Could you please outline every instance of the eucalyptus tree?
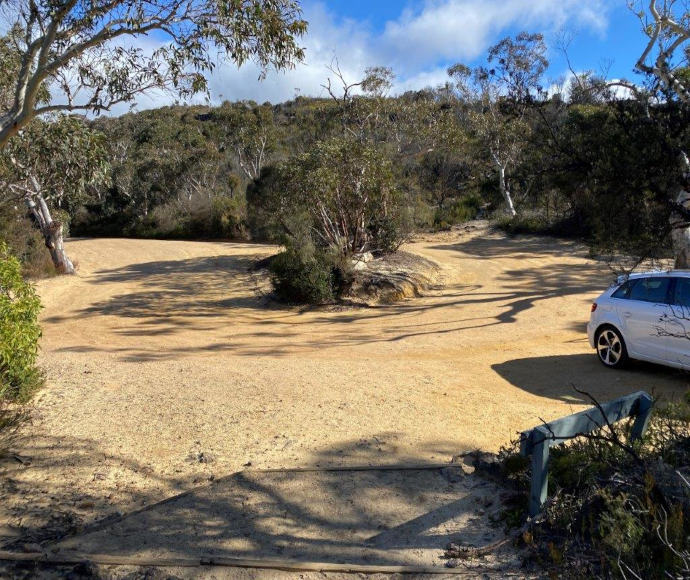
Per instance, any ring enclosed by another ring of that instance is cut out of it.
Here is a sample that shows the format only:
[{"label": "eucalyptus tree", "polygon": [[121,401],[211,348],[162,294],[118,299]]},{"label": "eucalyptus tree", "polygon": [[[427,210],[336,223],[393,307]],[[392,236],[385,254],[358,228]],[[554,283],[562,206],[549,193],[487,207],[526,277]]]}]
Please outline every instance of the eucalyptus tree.
[{"label": "eucalyptus tree", "polygon": [[336,58],[332,65],[328,67],[335,80],[329,76],[322,86],[328,93],[336,107],[337,112],[344,133],[363,142],[385,141],[390,122],[391,107],[395,107],[395,101],[388,98],[388,94],[392,87],[395,76],[393,72],[389,67],[378,66],[365,68],[363,79],[353,82],[347,81]]},{"label": "eucalyptus tree", "polygon": [[543,93],[540,81],[548,65],[545,55],[546,49],[542,35],[522,32],[514,38],[505,38],[488,50],[487,66],[479,66],[472,70],[459,62],[448,69],[448,74],[454,82],[458,95],[466,108],[468,122],[481,148],[488,156],[495,168],[500,192],[505,202],[507,212],[512,216],[517,215],[510,189],[509,171],[518,163],[523,146],[529,137],[531,128],[526,115],[530,105]]},{"label": "eucalyptus tree", "polygon": [[107,177],[107,152],[104,135],[91,130],[81,119],[70,116],[60,116],[49,121],[36,119],[22,129],[20,133],[12,137],[0,152],[0,202],[23,201],[43,237],[57,271],[68,274],[74,273],[74,265],[65,252],[63,240],[63,224],[52,216],[51,207],[80,203],[89,195],[91,188],[100,185]]},{"label": "eucalyptus tree", "polygon": [[[636,14],[640,20],[647,42],[635,65],[636,70],[655,80],[663,95],[663,100],[670,102],[676,100],[684,107],[690,106],[690,69],[687,64],[690,54],[690,4],[685,0],[649,0],[648,3],[636,0],[629,0],[629,6]],[[690,268],[690,165],[686,148],[681,146],[677,154],[681,173],[679,192],[671,195],[670,204],[671,208],[670,221],[676,268]]]},{"label": "eucalyptus tree", "polygon": [[[120,102],[132,102],[140,92],[155,89],[168,90],[182,98],[207,90],[207,74],[223,61],[241,65],[249,60],[254,61],[264,76],[269,67],[280,69],[290,67],[303,58],[303,50],[296,41],[307,29],[297,0],[0,0],[0,23],[5,30],[10,30],[18,74],[8,77],[0,72],[0,89],[5,88],[11,97],[0,100],[0,149],[36,115],[69,111],[101,112]],[[41,91],[48,86],[61,97],[52,102],[41,103]],[[0,71],[7,68],[7,62],[0,62]]]},{"label": "eucalyptus tree", "polygon": [[231,151],[241,171],[249,181],[258,179],[262,169],[270,159],[277,147],[278,141],[278,132],[274,119],[272,108],[270,104],[258,105],[252,102],[241,101],[236,103],[224,102],[220,108],[213,111],[211,117],[221,132],[220,141],[220,147]]},{"label": "eucalyptus tree", "polygon": [[289,238],[298,238],[299,234],[292,224],[308,222],[308,235],[317,247],[326,248],[343,256],[369,251],[385,252],[397,249],[402,240],[396,221],[399,217],[400,197],[394,183],[390,159],[372,144],[363,143],[352,136],[340,136],[318,143],[308,151],[264,172],[263,177],[248,189],[248,201],[252,213],[261,214],[264,222],[272,221],[268,228],[274,236],[278,231]]},{"label": "eucalyptus tree", "polygon": [[652,0],[648,2],[640,0],[629,0],[629,5],[641,21],[643,33],[647,36],[647,43],[643,51],[635,64],[635,68],[641,72],[656,78],[669,97],[674,97],[685,103],[690,105],[690,75],[688,71],[688,61],[690,33],[690,4],[685,0]]}]

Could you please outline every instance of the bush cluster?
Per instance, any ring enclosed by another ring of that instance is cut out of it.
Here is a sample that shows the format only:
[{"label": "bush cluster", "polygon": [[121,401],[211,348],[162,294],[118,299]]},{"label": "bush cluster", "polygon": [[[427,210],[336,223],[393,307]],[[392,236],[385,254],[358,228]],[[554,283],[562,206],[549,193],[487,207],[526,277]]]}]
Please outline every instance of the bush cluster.
[{"label": "bush cluster", "polygon": [[151,238],[196,239],[247,239],[245,201],[242,197],[226,196],[195,195],[188,199],[176,200],[156,207],[151,213],[128,228],[125,233],[136,237]]},{"label": "bush cluster", "polygon": [[[608,577],[649,578],[686,577],[690,572],[690,484],[687,469],[690,464],[690,396],[684,400],[655,409],[644,441],[631,443],[628,436],[630,425],[606,427],[593,437],[580,438],[551,449],[549,475],[549,499],[540,517],[521,538],[533,552],[535,559],[558,577]],[[511,476],[521,487],[524,500],[521,505],[526,506],[529,482],[528,463],[517,461],[516,448],[505,454],[504,465],[512,465]]]},{"label": "bush cluster", "polygon": [[478,195],[472,194],[453,200],[448,204],[436,209],[433,218],[433,228],[440,230],[448,230],[454,225],[466,222],[477,218],[481,210],[482,202]]},{"label": "bush cluster", "polygon": [[38,321],[38,315],[41,307],[40,300],[33,286],[23,279],[20,261],[10,253],[6,244],[0,241],[0,451],[2,451],[22,415],[21,405],[29,401],[33,394],[43,384],[43,375],[37,365],[38,343],[41,333]]},{"label": "bush cluster", "polygon": [[351,287],[353,279],[351,266],[346,258],[337,253],[316,247],[309,240],[298,243],[293,240],[286,244],[286,250],[276,256],[271,262],[269,267],[274,291],[278,298],[289,303],[325,304],[330,303],[339,298]]},{"label": "bush cluster", "polygon": [[591,228],[588,224],[585,216],[571,213],[565,216],[561,215],[548,215],[544,212],[536,210],[522,212],[514,217],[502,215],[493,219],[493,225],[511,235],[541,235],[574,238],[591,237]]}]

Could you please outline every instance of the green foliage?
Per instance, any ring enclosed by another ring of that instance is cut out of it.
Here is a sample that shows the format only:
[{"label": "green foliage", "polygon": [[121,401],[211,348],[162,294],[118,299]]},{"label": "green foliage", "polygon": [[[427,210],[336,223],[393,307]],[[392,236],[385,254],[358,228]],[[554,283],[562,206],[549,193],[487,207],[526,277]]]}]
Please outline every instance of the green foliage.
[{"label": "green foliage", "polygon": [[572,200],[573,214],[580,214],[588,227],[590,242],[601,252],[625,251],[633,255],[656,257],[663,254],[668,245],[668,200],[678,188],[679,175],[675,140],[679,135],[674,136],[666,124],[678,113],[658,109],[659,123],[651,122],[645,118],[642,106],[634,103],[621,103],[602,106],[575,106],[569,109],[562,135],[568,155],[553,169],[554,184]]},{"label": "green foliage", "polygon": [[5,242],[12,254],[18,258],[21,264],[23,274],[26,278],[35,279],[51,276],[55,274],[55,268],[45,247],[44,239],[24,213],[12,207],[5,207],[0,213],[0,243]]},{"label": "green foliage", "polygon": [[[580,438],[550,449],[549,484],[550,501],[546,504],[542,518],[529,528],[530,546],[536,559],[545,564],[552,574],[561,577],[612,577],[624,570],[631,577],[651,578],[682,577],[690,559],[690,489],[681,475],[690,463],[690,406],[688,396],[682,401],[655,407],[644,441],[630,445],[628,441],[629,424],[616,425],[614,438],[605,427],[593,438]],[[529,492],[529,464],[515,460],[515,447],[504,451],[504,470],[520,487],[526,500]]]},{"label": "green foliage", "polygon": [[605,490],[599,490],[599,496],[595,500],[600,500],[604,507],[599,516],[600,520],[598,527],[598,540],[602,542],[604,549],[612,553],[619,554],[625,557],[630,557],[638,548],[645,535],[645,530],[640,520],[631,508],[628,497],[611,493]]},{"label": "green foliage", "polygon": [[255,223],[260,216],[271,216],[267,231],[274,232],[281,226],[284,234],[293,235],[286,226],[294,215],[308,215],[314,244],[346,255],[363,251],[387,252],[399,245],[402,236],[397,227],[402,224],[400,197],[395,188],[390,161],[376,147],[348,138],[336,138],[318,143],[311,150],[284,163],[274,172],[265,175],[261,185],[255,188],[249,195],[251,222]]},{"label": "green foliage", "polygon": [[150,214],[127,229],[128,235],[145,238],[192,239],[246,239],[245,203],[243,198],[219,196],[194,195],[189,198],[178,199],[156,207]]},{"label": "green foliage", "polygon": [[476,218],[481,209],[481,199],[476,195],[468,195],[455,200],[446,206],[437,209],[434,216],[434,227],[441,230],[450,229],[451,226],[469,221]]},{"label": "green foliage", "polygon": [[348,289],[352,282],[352,275],[351,268],[340,254],[314,247],[309,241],[304,241],[300,244],[288,244],[287,249],[275,257],[270,264],[271,279],[276,295],[285,302],[294,303],[322,304],[332,302],[339,297]]},{"label": "green foliage", "polygon": [[33,286],[22,278],[20,261],[10,254],[5,243],[0,243],[0,399],[1,403],[14,402],[25,403],[42,383],[42,375],[36,364],[38,353],[38,343],[41,333],[38,321],[38,315],[41,307],[40,300]]},{"label": "green foliage", "polygon": [[246,177],[251,180],[258,178],[264,165],[269,161],[277,146],[277,129],[274,121],[273,110],[270,104],[259,106],[251,102],[245,102],[231,103],[226,101],[211,113],[212,122],[219,129],[223,146],[230,148],[240,169]]},{"label": "green foliage", "polygon": [[447,72],[454,83],[458,98],[466,104],[463,114],[474,142],[475,155],[483,157],[487,167],[491,167],[497,177],[498,187],[510,214],[514,215],[513,209],[511,176],[524,160],[533,127],[529,114],[535,101],[544,99],[545,95],[540,84],[548,63],[545,56],[546,48],[542,35],[521,32],[513,39],[506,37],[488,50],[487,66],[479,66],[472,70],[460,63],[450,67]]},{"label": "green foliage", "polygon": [[274,288],[279,297],[294,302],[324,303],[336,299],[351,282],[348,263],[352,255],[366,251],[385,253],[397,250],[403,240],[410,221],[403,208],[402,199],[395,188],[390,160],[374,146],[351,138],[335,138],[328,141],[316,143],[309,151],[262,173],[261,177],[247,191],[249,223],[254,235],[284,242],[287,249],[273,263],[271,268]]},{"label": "green foliage", "polygon": [[[52,106],[41,107],[38,102],[41,87],[56,79],[66,96],[61,107],[67,110],[90,110],[96,113],[106,110],[116,103],[132,101],[137,94],[155,88],[175,91],[182,99],[208,90],[205,74],[215,69],[219,61],[230,61],[240,66],[251,59],[264,75],[269,67],[280,69],[289,68],[302,59],[305,53],[295,40],[306,32],[307,24],[302,18],[299,3],[293,0],[200,0],[193,2],[160,2],[149,0],[116,0],[112,2],[63,3],[45,2],[18,5],[11,32],[12,53],[25,65],[21,74],[12,75],[9,81],[0,74],[0,88],[10,95],[21,95],[16,100],[5,97],[7,105],[0,110],[0,148],[4,147],[8,139],[38,115],[52,111]],[[122,47],[120,39],[155,34],[161,47],[148,52],[134,46]]]},{"label": "green foliage", "polygon": [[[90,201],[79,213],[72,229],[79,235],[128,235],[148,237],[201,238],[229,237],[239,239],[246,238],[244,190],[246,182],[240,176],[242,171],[223,125],[217,117],[223,108],[210,111],[205,107],[167,107],[158,110],[126,115],[117,119],[101,119],[95,125],[107,134],[112,162],[112,182],[101,189],[99,199]],[[244,103],[241,107],[248,117],[254,113]],[[264,162],[270,158],[265,151]]]},{"label": "green foliage", "polygon": [[502,215],[493,219],[493,225],[511,235],[547,235],[568,238],[584,237],[589,231],[578,218],[583,216],[573,216],[563,217],[556,214],[549,217],[541,211],[525,211],[513,217]]},{"label": "green foliage", "polygon": [[77,206],[87,199],[90,188],[106,183],[109,166],[107,156],[105,136],[101,133],[93,130],[79,117],[60,116],[48,121],[36,120],[27,126],[21,134],[12,138],[0,152],[0,179],[9,185],[0,195],[17,197],[28,192],[32,195],[38,194],[66,209]]},{"label": "green foliage", "polygon": [[[247,221],[250,234],[253,240],[281,243],[285,235],[287,227],[284,222],[286,218],[280,210],[279,203],[284,179],[284,166],[269,166],[263,169],[258,179],[249,184],[246,191],[247,209]],[[299,214],[301,208],[294,208],[294,213]]]},{"label": "green foliage", "polygon": [[244,198],[236,197],[219,197],[211,199],[211,215],[210,230],[214,237],[230,239],[246,239],[247,235],[246,228],[246,203]]},{"label": "green foliage", "polygon": [[[58,116],[46,121],[37,119],[25,126],[23,131],[12,137],[0,151],[0,211],[8,212],[10,221],[18,203],[25,206],[42,235],[48,248],[56,270],[62,273],[74,273],[74,268],[62,249],[62,236],[69,235],[70,209],[74,210],[87,200],[93,189],[106,182],[108,169],[104,135],[93,130],[81,119],[74,117]],[[28,222],[16,219],[14,225]]]},{"label": "green foliage", "polygon": [[[0,37],[0,112],[4,112],[9,110],[13,104],[16,84],[19,73],[21,67],[22,55],[18,47],[21,42],[21,37],[22,31],[20,26],[15,24],[8,30],[6,34]],[[46,86],[42,84],[35,100],[40,104],[45,104],[50,100],[50,96]]]}]

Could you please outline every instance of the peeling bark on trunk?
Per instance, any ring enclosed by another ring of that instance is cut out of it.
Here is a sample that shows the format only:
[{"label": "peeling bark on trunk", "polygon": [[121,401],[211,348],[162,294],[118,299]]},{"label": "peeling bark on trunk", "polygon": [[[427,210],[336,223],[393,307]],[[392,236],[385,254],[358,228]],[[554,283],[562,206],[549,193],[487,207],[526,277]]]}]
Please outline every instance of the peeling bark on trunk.
[{"label": "peeling bark on trunk", "polygon": [[48,207],[44,199],[39,193],[35,195],[26,197],[26,204],[35,220],[44,239],[45,244],[49,251],[54,265],[57,271],[62,274],[75,274],[75,269],[73,264],[67,255],[64,248],[63,231],[63,227],[61,222],[53,220]]},{"label": "peeling bark on trunk", "polygon": [[505,172],[505,166],[498,164],[499,174],[499,185],[502,196],[503,196],[507,206],[507,210],[511,217],[515,217],[516,213],[510,192],[507,187],[506,183]]}]

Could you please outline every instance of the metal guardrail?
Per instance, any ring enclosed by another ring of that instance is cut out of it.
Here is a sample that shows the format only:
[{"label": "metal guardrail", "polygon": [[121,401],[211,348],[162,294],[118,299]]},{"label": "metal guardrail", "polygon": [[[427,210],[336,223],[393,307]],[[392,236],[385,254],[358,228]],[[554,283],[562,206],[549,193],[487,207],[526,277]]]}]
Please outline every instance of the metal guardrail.
[{"label": "metal guardrail", "polygon": [[631,432],[631,439],[641,439],[647,427],[652,407],[652,397],[644,391],[640,391],[600,405],[601,409],[595,407],[536,427],[529,431],[522,432],[520,453],[524,456],[531,456],[532,477],[529,504],[529,513],[531,517],[538,514],[547,497],[548,489],[548,476],[549,448],[566,440],[600,429],[608,423],[612,424],[627,417],[636,417]]}]

